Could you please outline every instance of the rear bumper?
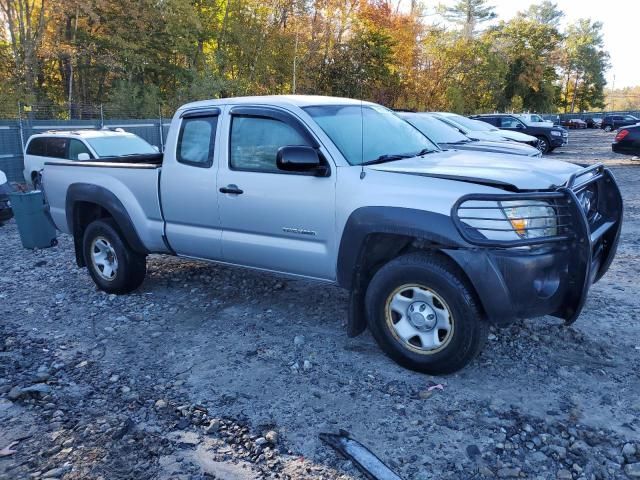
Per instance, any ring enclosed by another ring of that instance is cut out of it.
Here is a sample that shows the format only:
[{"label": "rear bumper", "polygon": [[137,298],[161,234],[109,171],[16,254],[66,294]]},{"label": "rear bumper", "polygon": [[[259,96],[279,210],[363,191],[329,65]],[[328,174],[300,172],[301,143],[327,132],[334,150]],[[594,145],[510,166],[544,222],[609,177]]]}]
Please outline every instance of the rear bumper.
[{"label": "rear bumper", "polygon": [[612,151],[616,153],[624,154],[629,155],[640,155],[640,147],[635,147],[632,143],[628,142],[621,142],[619,143],[612,143]]},{"label": "rear bumper", "polygon": [[[598,166],[597,175],[590,180],[575,187],[569,186],[561,189],[573,211],[573,217],[570,234],[566,238],[518,248],[508,248],[504,244],[492,246],[489,241],[481,242],[483,248],[446,250],[447,254],[456,261],[467,274],[477,293],[487,316],[492,323],[507,324],[519,318],[528,318],[548,314],[561,318],[571,324],[581,313],[591,285],[600,279],[608,269],[616,253],[622,222],[622,199],[614,178],[608,170]],[[593,183],[598,183],[598,212],[601,217],[591,224],[575,195]]]}]

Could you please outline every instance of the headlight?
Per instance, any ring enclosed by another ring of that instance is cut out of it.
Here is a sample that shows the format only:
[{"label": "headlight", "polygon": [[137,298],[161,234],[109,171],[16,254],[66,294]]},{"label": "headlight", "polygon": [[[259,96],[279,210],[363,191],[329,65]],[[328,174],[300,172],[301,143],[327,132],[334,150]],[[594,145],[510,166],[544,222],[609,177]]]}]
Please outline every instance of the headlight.
[{"label": "headlight", "polygon": [[550,132],[552,136],[562,136],[562,132],[558,131],[551,130],[553,131]]},{"label": "headlight", "polygon": [[503,201],[500,205],[504,214],[517,234],[522,238],[526,239],[553,236],[557,234],[557,217],[554,209],[549,203],[542,201]]}]

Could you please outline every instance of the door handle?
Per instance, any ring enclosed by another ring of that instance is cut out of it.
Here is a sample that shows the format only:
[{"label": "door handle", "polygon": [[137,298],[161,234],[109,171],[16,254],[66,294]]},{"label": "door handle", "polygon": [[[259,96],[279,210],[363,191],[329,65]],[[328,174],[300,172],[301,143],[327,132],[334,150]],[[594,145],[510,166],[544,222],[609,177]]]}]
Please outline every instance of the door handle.
[{"label": "door handle", "polygon": [[243,193],[242,189],[238,188],[238,186],[234,184],[230,184],[226,186],[228,187],[222,187],[218,190],[222,193],[229,194],[234,194],[238,195]]}]

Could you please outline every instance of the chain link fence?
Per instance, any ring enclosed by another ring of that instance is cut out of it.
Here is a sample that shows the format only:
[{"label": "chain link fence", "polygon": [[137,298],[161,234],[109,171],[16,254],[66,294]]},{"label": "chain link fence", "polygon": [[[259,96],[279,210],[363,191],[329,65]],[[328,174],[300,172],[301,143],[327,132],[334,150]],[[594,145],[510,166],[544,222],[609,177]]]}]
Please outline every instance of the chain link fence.
[{"label": "chain link fence", "polygon": [[121,108],[108,105],[93,105],[73,104],[69,107],[49,104],[33,105],[16,104],[14,109],[5,104],[0,109],[0,168],[11,182],[23,183],[23,163],[24,147],[31,135],[52,130],[65,130],[69,131],[86,129],[117,128],[136,134],[163,151],[172,113],[158,104],[156,116],[140,115],[138,110]]}]

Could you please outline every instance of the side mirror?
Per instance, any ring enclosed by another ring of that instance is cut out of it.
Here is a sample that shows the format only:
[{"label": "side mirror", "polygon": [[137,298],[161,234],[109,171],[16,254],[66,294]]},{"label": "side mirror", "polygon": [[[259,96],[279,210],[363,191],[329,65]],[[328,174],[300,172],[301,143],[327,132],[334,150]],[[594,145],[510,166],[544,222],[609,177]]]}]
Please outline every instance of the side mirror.
[{"label": "side mirror", "polygon": [[515,128],[518,129],[522,129],[524,128],[522,124],[520,123],[516,123]]},{"label": "side mirror", "polygon": [[0,171],[0,185],[5,185],[3,184],[7,183],[7,178],[4,172]]},{"label": "side mirror", "polygon": [[81,161],[85,161],[90,160],[90,156],[88,153],[84,153],[84,152],[78,154],[77,160]]},{"label": "side mirror", "polygon": [[283,146],[278,149],[276,157],[276,162],[277,168],[284,171],[314,174],[320,176],[326,174],[327,170],[322,164],[319,154],[314,148],[306,146]]}]

